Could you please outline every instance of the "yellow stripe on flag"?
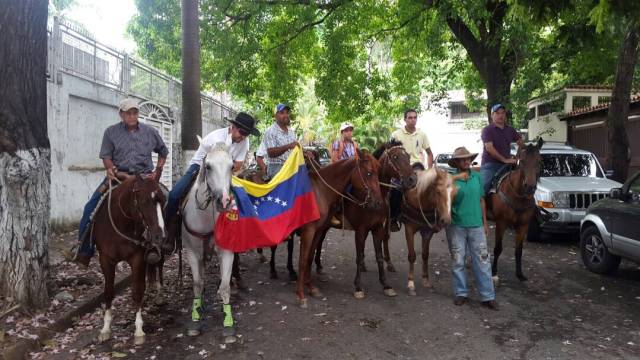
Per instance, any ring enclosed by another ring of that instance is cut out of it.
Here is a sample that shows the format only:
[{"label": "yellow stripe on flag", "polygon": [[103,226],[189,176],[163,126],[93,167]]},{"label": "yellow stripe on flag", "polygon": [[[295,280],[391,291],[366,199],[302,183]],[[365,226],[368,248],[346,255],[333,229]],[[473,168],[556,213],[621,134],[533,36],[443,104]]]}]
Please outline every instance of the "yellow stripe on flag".
[{"label": "yellow stripe on flag", "polygon": [[269,193],[277,186],[281,183],[287,180],[296,174],[300,165],[304,165],[305,163],[302,149],[297,145],[293,150],[281,169],[267,184],[257,184],[247,180],[241,179],[235,176],[232,177],[232,186],[238,186],[243,187],[248,194],[257,197],[262,197]]}]

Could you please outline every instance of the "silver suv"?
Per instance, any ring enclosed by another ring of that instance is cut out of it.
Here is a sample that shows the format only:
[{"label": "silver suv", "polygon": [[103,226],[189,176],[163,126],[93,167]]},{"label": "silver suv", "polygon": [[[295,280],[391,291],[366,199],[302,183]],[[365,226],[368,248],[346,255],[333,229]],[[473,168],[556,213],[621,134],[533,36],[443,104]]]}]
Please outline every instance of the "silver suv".
[{"label": "silver suv", "polygon": [[544,144],[541,150],[542,163],[541,176],[538,183],[535,198],[537,205],[546,209],[551,213],[552,219],[541,225],[534,218],[529,226],[528,241],[538,241],[542,232],[555,233],[579,233],[580,224],[590,204],[609,196],[610,189],[618,188],[623,185],[607,178],[599,162],[593,153],[560,143],[549,142]]}]

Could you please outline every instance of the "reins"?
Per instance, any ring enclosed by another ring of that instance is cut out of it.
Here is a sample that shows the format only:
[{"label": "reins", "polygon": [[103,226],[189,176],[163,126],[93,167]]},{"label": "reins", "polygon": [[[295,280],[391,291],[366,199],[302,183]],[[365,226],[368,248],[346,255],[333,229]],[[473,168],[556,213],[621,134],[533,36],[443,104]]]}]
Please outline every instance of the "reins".
[{"label": "reins", "polygon": [[[318,169],[319,165],[318,166],[312,158],[310,162],[312,168],[318,177],[323,183],[326,186],[336,194],[340,196],[344,199],[348,200],[357,205],[363,208],[367,204],[370,196],[370,188],[366,184],[362,175],[360,171],[360,166],[355,166],[358,170],[364,185],[367,191],[367,195],[365,198],[364,202],[360,203],[355,197],[348,193],[347,192],[348,196],[337,190],[329,184],[326,181],[320,174]],[[355,161],[361,161],[360,159]],[[353,169],[350,174],[354,171]]]},{"label": "reins", "polygon": [[[107,204],[109,219],[113,229],[119,236],[133,243],[138,246],[144,247],[145,242],[142,242],[136,239],[130,237],[122,233],[117,227],[113,219],[111,209],[111,200],[113,189],[114,191],[113,185],[111,180],[109,180],[109,186]],[[143,219],[143,226],[145,227],[145,231],[148,231],[148,228]],[[116,179],[119,183],[123,183],[122,182]]]}]

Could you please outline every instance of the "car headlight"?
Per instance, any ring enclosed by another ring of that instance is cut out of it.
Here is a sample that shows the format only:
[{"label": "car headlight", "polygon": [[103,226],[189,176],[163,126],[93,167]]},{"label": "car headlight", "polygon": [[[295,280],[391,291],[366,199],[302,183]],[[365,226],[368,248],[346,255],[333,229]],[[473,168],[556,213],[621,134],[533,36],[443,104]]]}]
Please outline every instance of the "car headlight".
[{"label": "car headlight", "polygon": [[569,206],[569,196],[567,193],[561,192],[554,192],[552,196],[553,202],[555,208],[568,208]]}]

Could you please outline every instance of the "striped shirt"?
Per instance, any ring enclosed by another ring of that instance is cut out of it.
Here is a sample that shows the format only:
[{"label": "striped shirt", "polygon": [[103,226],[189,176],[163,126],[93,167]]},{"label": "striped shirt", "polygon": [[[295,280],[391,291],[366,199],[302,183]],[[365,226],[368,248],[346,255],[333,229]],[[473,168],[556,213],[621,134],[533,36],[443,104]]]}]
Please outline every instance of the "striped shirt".
[{"label": "striped shirt", "polygon": [[[286,132],[279,127],[277,123],[274,123],[271,127],[266,130],[264,134],[264,142],[267,149],[272,148],[280,147],[291,143],[296,141],[295,132],[289,127]],[[277,157],[268,157],[269,165],[279,165],[284,164],[291,152],[291,150],[288,150],[281,155]]]},{"label": "striped shirt", "polygon": [[153,128],[139,122],[137,129],[133,131],[128,131],[124,122],[120,122],[107,128],[104,133],[99,156],[102,159],[111,159],[119,171],[128,172],[140,172],[147,173],[153,171],[154,167],[151,153],[154,152],[161,156],[166,158],[169,152],[158,132]]}]

